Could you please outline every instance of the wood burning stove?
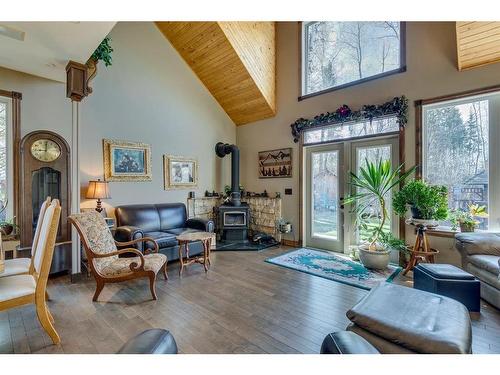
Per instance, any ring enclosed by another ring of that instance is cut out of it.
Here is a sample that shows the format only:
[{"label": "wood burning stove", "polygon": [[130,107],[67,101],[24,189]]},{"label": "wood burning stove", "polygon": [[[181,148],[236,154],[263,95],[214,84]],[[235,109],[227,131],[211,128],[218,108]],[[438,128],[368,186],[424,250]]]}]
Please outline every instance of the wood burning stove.
[{"label": "wood burning stove", "polygon": [[248,231],[250,218],[249,213],[249,206],[241,202],[241,195],[239,187],[239,150],[237,146],[218,142],[215,148],[217,156],[222,158],[228,154],[232,154],[231,163],[231,193],[228,201],[219,207],[218,212],[218,230],[222,241],[246,241],[248,238]]}]

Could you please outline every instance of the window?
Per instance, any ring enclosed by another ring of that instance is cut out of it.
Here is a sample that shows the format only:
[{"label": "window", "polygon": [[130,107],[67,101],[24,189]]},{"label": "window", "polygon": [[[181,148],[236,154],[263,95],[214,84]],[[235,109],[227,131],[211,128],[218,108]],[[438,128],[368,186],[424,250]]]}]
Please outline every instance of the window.
[{"label": "window", "polygon": [[302,80],[302,95],[305,96],[325,90],[339,88],[394,73],[404,71],[405,60],[404,53],[404,22],[311,22],[303,23]]},{"label": "window", "polygon": [[399,132],[399,126],[396,117],[392,116],[391,117],[379,118],[374,119],[371,121],[368,120],[360,122],[355,122],[329,125],[304,131],[304,144],[309,144],[334,141],[339,140],[344,140],[353,138],[364,137],[380,134],[395,132]]},{"label": "window", "polygon": [[[8,134],[7,130],[8,114],[8,102],[1,99],[0,97],[0,209],[2,209],[6,203],[9,193],[7,174],[8,169],[7,158]],[[5,220],[6,216],[6,209],[0,214],[0,221]]]},{"label": "window", "polygon": [[449,209],[461,209],[466,210],[471,203],[486,206],[491,217],[484,219],[480,218],[480,229],[487,229],[498,228],[500,213],[495,201],[489,198],[500,196],[500,175],[494,170],[500,159],[500,133],[498,129],[500,124],[500,92],[486,95],[469,97],[464,99],[445,101],[422,106],[422,135],[423,139],[422,154],[422,176],[428,183],[448,186],[449,193]]}]

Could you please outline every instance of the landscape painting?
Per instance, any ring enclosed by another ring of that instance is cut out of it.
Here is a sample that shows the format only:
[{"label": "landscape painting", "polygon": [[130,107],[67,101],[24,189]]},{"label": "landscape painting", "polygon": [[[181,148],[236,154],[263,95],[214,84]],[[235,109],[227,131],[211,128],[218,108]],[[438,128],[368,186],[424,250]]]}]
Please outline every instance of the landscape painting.
[{"label": "landscape painting", "polygon": [[149,145],[141,143],[110,140],[103,140],[104,155],[105,179],[108,181],[151,181],[151,150]]},{"label": "landscape painting", "polygon": [[197,184],[198,164],[196,159],[164,155],[164,186],[166,190],[181,188],[195,187]]},{"label": "landscape painting", "polygon": [[259,178],[273,178],[292,177],[292,148],[284,148],[268,151],[263,151],[258,153],[259,163]]}]

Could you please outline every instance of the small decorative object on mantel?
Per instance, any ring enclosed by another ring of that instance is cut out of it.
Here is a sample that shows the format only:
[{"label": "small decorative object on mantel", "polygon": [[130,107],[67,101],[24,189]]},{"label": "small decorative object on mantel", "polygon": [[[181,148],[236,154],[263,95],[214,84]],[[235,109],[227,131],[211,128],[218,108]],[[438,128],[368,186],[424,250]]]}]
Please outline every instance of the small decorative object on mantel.
[{"label": "small decorative object on mantel", "polygon": [[104,139],[103,142],[105,181],[127,182],[132,181],[152,181],[151,162],[151,150],[150,145],[137,142],[132,142]]},{"label": "small decorative object on mantel", "polygon": [[259,163],[259,178],[267,178],[288,177],[292,177],[292,148],[285,148],[283,149],[279,149],[268,151],[263,151],[258,153]]},{"label": "small decorative object on mantel", "polygon": [[404,95],[400,97],[396,97],[389,101],[380,105],[365,105],[359,110],[353,111],[345,104],[333,112],[329,112],[315,116],[312,120],[308,119],[300,118],[290,125],[292,130],[292,134],[295,143],[299,142],[301,133],[307,129],[328,125],[341,124],[347,122],[353,122],[363,120],[368,120],[371,122],[374,118],[392,115],[396,116],[400,128],[404,128],[407,124],[408,100]]},{"label": "small decorative object on mantel", "polygon": [[175,189],[179,188],[196,187],[198,178],[198,163],[196,159],[176,156],[168,155],[164,155],[164,182],[165,190]]}]

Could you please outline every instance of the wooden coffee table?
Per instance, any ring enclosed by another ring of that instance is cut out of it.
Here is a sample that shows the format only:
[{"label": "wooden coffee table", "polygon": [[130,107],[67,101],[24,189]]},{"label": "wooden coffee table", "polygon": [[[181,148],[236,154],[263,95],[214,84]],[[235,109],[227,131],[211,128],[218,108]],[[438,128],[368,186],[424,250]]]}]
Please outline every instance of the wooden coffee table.
[{"label": "wooden coffee table", "polygon": [[[179,276],[182,276],[183,269],[187,266],[196,263],[203,264],[206,273],[210,265],[210,251],[213,234],[208,232],[193,232],[189,233],[182,234],[176,237],[179,244],[179,257],[180,265]],[[189,243],[197,241],[202,242],[203,250],[203,255],[192,258],[189,257]],[[183,249],[185,249],[185,258],[184,260]]]}]

